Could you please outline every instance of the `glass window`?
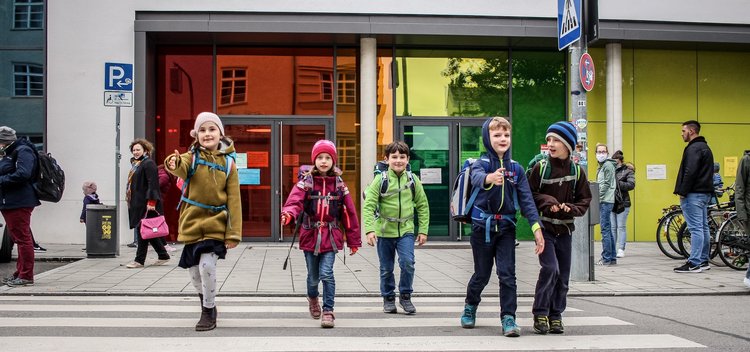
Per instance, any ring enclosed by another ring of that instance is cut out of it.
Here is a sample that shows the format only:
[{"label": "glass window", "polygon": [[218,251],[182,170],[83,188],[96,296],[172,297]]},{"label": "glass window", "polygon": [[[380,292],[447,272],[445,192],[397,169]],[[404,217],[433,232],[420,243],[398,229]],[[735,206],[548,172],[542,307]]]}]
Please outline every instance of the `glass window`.
[{"label": "glass window", "polygon": [[471,117],[508,116],[509,96],[508,86],[509,82],[508,55],[506,51],[461,51],[409,50],[403,49],[396,52],[397,88],[396,96],[397,112],[400,116],[434,116],[439,117],[458,116]]},{"label": "glass window", "polygon": [[14,22],[13,29],[43,29],[43,17],[44,3],[43,1],[23,0],[14,0]]},{"label": "glass window", "polygon": [[394,89],[396,85],[394,82],[394,69],[393,50],[389,49],[378,49],[377,54],[377,137],[377,157],[383,157],[385,146],[393,141],[394,131]]},{"label": "glass window", "polygon": [[[328,48],[263,48],[219,47],[217,51],[216,61],[217,73],[217,86],[221,88],[221,93],[217,95],[218,115],[306,115],[333,116],[333,50]],[[224,86],[225,71],[244,67],[244,86],[240,87],[242,99],[232,103],[225,103],[232,100],[229,96],[235,96],[235,92]]]},{"label": "glass window", "polygon": [[356,103],[356,90],[355,79],[356,75],[355,72],[344,72],[338,71],[337,90],[337,104],[347,104],[351,105]]},{"label": "glass window", "polygon": [[226,106],[236,104],[241,104],[246,102],[246,98],[247,78],[246,74],[247,70],[246,68],[224,68],[221,73],[220,104],[222,106]]},{"label": "glass window", "polygon": [[43,66],[32,64],[14,64],[14,96],[43,96]]},{"label": "glass window", "polygon": [[[356,104],[357,54],[357,49],[342,48],[337,50],[336,63],[337,78],[336,85],[336,123],[335,127],[339,166],[343,172],[342,177],[349,188],[351,194],[356,195],[360,194],[359,182],[360,174],[360,156],[359,152],[360,140],[360,120]],[[359,209],[360,196],[353,196],[353,200],[357,209]]]}]

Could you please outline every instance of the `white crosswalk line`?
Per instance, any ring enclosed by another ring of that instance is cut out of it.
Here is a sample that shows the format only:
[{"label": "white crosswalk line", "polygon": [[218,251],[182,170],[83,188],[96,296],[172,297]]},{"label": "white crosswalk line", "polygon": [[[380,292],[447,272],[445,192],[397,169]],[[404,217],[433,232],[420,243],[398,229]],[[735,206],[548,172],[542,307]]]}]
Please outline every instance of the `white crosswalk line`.
[{"label": "white crosswalk line", "polygon": [[[0,319],[0,327],[108,327],[178,327],[193,327],[197,319],[151,318],[38,318],[23,318],[7,317]],[[421,327],[454,327],[459,328],[459,318],[421,318],[413,316],[407,317],[400,316],[388,318],[355,318],[339,315],[336,324],[336,328],[377,328],[386,327],[390,328]],[[319,322],[310,318],[300,319],[290,319],[274,318],[270,324],[269,319],[249,319],[220,318],[218,323],[221,327],[230,328],[251,328],[261,326],[271,326],[275,328],[314,328],[319,326]],[[612,326],[633,325],[630,323],[610,317],[570,317],[565,319],[565,325],[569,327],[576,326]],[[499,326],[499,319],[493,318],[477,318],[477,326]],[[519,318],[518,325],[526,327],[532,327],[532,318]],[[301,316],[307,312],[300,312]]]},{"label": "white crosswalk line", "polygon": [[610,350],[612,345],[621,348],[644,349],[667,348],[700,348],[704,346],[676,336],[663,334],[640,334],[638,335],[617,335],[549,336],[531,335],[515,339],[511,339],[500,336],[464,336],[352,337],[340,338],[304,336],[222,337],[153,338],[133,337],[105,337],[97,338],[75,337],[3,337],[3,349],[10,351],[16,350],[72,352],[127,351],[141,352],[146,351],[214,351],[220,343],[222,351],[343,351],[464,351],[468,350],[481,351],[559,350],[570,349],[599,349]]},{"label": "white crosswalk line", "polygon": [[[195,294],[194,296],[150,296],[146,297],[142,296],[0,296],[0,302],[7,301],[57,301],[80,302],[131,302],[146,303],[155,302],[162,303],[197,302],[198,298]],[[305,302],[305,298],[301,296],[266,297],[262,296],[242,297],[224,296],[216,297],[216,302]],[[412,298],[415,303],[464,303],[464,297],[421,297],[415,296]],[[382,297],[343,297],[337,296],[334,300],[338,303],[382,303]],[[497,305],[498,297],[483,297],[483,301],[482,305]],[[518,303],[529,303],[533,302],[533,297],[518,297]]]}]

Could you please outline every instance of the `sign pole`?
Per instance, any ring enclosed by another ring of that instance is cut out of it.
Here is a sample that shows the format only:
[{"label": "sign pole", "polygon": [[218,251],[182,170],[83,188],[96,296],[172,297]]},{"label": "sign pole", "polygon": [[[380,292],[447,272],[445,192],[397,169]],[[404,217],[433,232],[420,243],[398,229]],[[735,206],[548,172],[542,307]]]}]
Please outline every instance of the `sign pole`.
[{"label": "sign pole", "polygon": [[[120,136],[121,114],[120,115],[121,109],[118,105],[116,108],[116,135],[115,142],[116,140],[115,159],[115,208],[116,218],[115,224],[117,224],[114,230],[115,238],[119,240],[120,214],[120,164],[121,156],[120,149],[121,145]],[[116,254],[118,257],[120,254],[120,247],[118,243]]]}]

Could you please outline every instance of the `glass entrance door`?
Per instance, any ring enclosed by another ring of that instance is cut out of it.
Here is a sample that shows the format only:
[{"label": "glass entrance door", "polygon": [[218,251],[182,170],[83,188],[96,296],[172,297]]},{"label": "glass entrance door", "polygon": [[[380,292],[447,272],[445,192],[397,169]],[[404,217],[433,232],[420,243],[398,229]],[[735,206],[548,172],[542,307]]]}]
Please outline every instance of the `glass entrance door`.
[{"label": "glass entrance door", "polygon": [[478,157],[483,149],[481,141],[481,127],[484,120],[448,121],[441,119],[424,119],[411,117],[398,120],[398,130],[400,134],[400,139],[406,142],[411,148],[411,157],[410,161],[412,172],[421,179],[430,207],[430,227],[429,234],[431,239],[457,240],[461,239],[461,232],[456,223],[451,220],[450,211],[450,198],[455,178],[465,159],[471,157]]},{"label": "glass entrance door", "polygon": [[237,165],[239,173],[243,216],[243,240],[281,241],[290,239],[293,227],[281,227],[279,219],[281,208],[290,191],[297,181],[297,172],[301,165],[310,164],[310,151],[317,140],[331,137],[331,119],[307,119],[287,119],[264,120],[252,119],[232,119],[225,124],[226,134],[234,138],[237,155]]}]

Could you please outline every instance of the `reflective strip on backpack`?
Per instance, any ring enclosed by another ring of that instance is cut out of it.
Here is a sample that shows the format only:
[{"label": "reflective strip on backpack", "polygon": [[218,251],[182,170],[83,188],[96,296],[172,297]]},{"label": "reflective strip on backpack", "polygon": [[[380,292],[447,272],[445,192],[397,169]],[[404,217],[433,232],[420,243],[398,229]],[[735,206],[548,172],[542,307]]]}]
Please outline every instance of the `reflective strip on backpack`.
[{"label": "reflective strip on backpack", "polygon": [[555,219],[543,216],[540,216],[539,220],[544,221],[557,225],[560,225],[573,224],[575,220],[571,219],[567,220]]},{"label": "reflective strip on backpack", "polygon": [[542,178],[540,182],[543,184],[556,184],[556,183],[561,185],[564,182],[572,181],[576,181],[578,177],[575,175],[569,175],[564,177],[549,179],[544,179]]}]

